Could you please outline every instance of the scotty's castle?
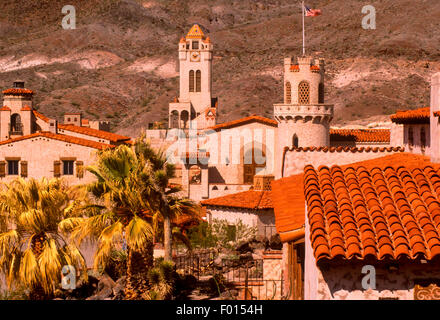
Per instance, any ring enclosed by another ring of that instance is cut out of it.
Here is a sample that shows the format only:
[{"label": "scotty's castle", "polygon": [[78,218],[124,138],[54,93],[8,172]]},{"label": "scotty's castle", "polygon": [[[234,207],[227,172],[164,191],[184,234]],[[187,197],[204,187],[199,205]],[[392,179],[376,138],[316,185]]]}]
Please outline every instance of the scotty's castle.
[{"label": "scotty's castle", "polygon": [[[393,125],[391,129],[332,129],[333,105],[327,103],[325,97],[325,59],[305,56],[284,59],[284,94],[280,103],[273,106],[273,119],[255,115],[223,123],[217,123],[217,111],[221,106],[221,99],[212,96],[212,66],[214,45],[197,24],[178,43],[178,53],[180,68],[180,94],[169,105],[169,120],[168,129],[147,130],[147,135],[155,147],[168,148],[174,156],[178,168],[175,182],[182,185],[188,196],[195,200],[208,199],[244,191],[270,188],[270,181],[300,172],[306,164],[318,165],[345,164],[405,151],[435,156],[439,152],[437,127],[439,118],[428,108],[398,113],[392,117]],[[130,138],[109,132],[108,122],[86,120],[78,113],[65,114],[63,124],[47,117],[35,110],[32,103],[33,91],[25,88],[23,81],[15,81],[13,87],[3,91],[4,99],[0,114],[0,178],[8,180],[17,176],[28,177],[65,177],[70,183],[79,183],[92,178],[83,168],[94,161],[97,150],[131,142]],[[410,114],[418,115],[415,119]]]}]

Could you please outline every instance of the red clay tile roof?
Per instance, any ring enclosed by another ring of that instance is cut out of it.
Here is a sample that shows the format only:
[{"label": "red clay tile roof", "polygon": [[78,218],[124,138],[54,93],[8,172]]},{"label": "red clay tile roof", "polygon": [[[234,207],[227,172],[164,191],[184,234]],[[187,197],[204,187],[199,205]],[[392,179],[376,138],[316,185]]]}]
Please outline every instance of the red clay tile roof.
[{"label": "red clay tile roof", "polygon": [[[277,180],[272,182],[272,198],[274,209],[277,232],[280,234],[280,237],[283,242],[291,241],[292,237],[296,236],[295,231],[301,229],[305,222],[305,201],[303,179],[303,174],[299,174]],[[398,153],[378,158],[359,162],[343,166],[340,168],[357,167],[361,166],[368,169],[379,167],[384,168],[395,165],[404,165],[408,168],[421,168],[430,166],[436,169],[440,169],[440,164],[432,164],[429,157],[410,153]]]},{"label": "red clay tile roof", "polygon": [[46,122],[49,122],[50,119],[42,114],[35,110],[33,110],[33,114],[36,115],[34,116]]},{"label": "red clay tile roof", "polygon": [[435,117],[439,117],[440,115],[440,111],[436,111],[433,113]]},{"label": "red clay tile roof", "polygon": [[337,147],[295,147],[285,148],[289,151],[302,152],[332,152],[330,153],[337,152],[354,152],[352,153],[361,152],[375,152],[373,153],[380,152],[404,152],[404,147],[347,147],[339,146]]},{"label": "red clay tile roof", "polygon": [[108,140],[114,143],[115,142],[120,142],[129,140],[132,138],[105,131],[99,130],[98,130],[86,127],[81,127],[69,124],[60,124],[59,123],[58,128],[64,130],[78,133],[91,136]]},{"label": "red clay tile roof", "polygon": [[33,110],[30,106],[26,105],[22,107],[21,110],[22,111],[32,111]]},{"label": "red clay tile roof", "polygon": [[405,111],[398,110],[397,113],[391,116],[391,120],[396,123],[400,124],[409,123],[429,123],[430,113],[430,107],[425,107],[417,109],[413,110],[409,110]]},{"label": "red clay tile roof", "polygon": [[0,108],[0,111],[11,111],[11,109],[9,107],[5,106],[4,106]]},{"label": "red clay tile roof", "polygon": [[246,124],[248,123],[257,122],[277,127],[278,125],[277,121],[272,119],[267,118],[255,115],[254,115],[247,117],[236,120],[230,121],[225,123],[219,124],[208,129],[217,130],[215,131],[223,129],[230,128]]},{"label": "red clay tile roof", "polygon": [[23,88],[11,88],[3,91],[3,94],[8,95],[33,95],[34,93],[32,90]]},{"label": "red clay tile roof", "polygon": [[44,137],[57,140],[89,147],[102,150],[103,149],[114,147],[113,145],[98,142],[70,136],[62,134],[57,134],[49,132],[40,132],[36,133],[2,141],[0,143],[2,145],[24,140],[37,137]]},{"label": "red clay tile roof", "polygon": [[440,254],[440,236],[439,232],[440,218],[440,171],[430,166],[422,168],[409,169],[403,166],[367,169],[363,167],[349,167],[345,169],[335,166],[331,168],[321,167],[317,170],[310,166],[306,166],[304,175],[305,193],[308,209],[311,242],[316,260],[340,258],[350,259],[354,258],[363,259],[370,256],[380,260],[387,258],[392,259],[408,258],[415,259],[422,257],[429,260]]},{"label": "red clay tile roof", "polygon": [[339,141],[352,140],[356,142],[362,142],[366,143],[369,142],[378,143],[376,142],[389,143],[390,141],[390,129],[330,129],[330,139],[334,141]]},{"label": "red clay tile roof", "polygon": [[194,24],[186,36],[186,39],[202,39],[205,37],[203,32],[198,24]]},{"label": "red clay tile roof", "polygon": [[89,120],[87,119],[82,119],[81,122],[82,125],[88,125],[89,124]]},{"label": "red clay tile roof", "polygon": [[221,207],[240,208],[257,210],[272,209],[273,207],[271,195],[271,191],[261,191],[250,190],[241,192],[224,196],[201,201],[202,206]]},{"label": "red clay tile roof", "polygon": [[277,231],[280,235],[281,241],[285,242],[293,240],[291,237],[294,230],[303,229],[305,222],[305,200],[303,188],[303,174],[300,174],[280,179],[272,182],[272,198],[275,216],[275,223]]}]

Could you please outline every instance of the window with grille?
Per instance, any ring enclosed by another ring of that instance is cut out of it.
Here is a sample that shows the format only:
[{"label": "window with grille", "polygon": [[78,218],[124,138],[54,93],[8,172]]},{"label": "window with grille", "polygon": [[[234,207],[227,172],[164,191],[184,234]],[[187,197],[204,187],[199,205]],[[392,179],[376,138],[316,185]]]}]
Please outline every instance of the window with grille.
[{"label": "window with grille", "polygon": [[301,104],[309,104],[310,102],[310,87],[308,82],[304,81],[301,81],[298,88],[298,103]]},{"label": "window with grille", "polygon": [[291,86],[290,82],[286,82],[286,89],[285,87],[286,93],[285,91],[286,97],[286,104],[291,104]]},{"label": "window with grille", "polygon": [[322,83],[320,83],[318,89],[318,102],[319,104],[323,104],[324,102],[324,84]]},{"label": "window with grille", "polygon": [[193,41],[192,44],[192,49],[196,49],[195,50],[199,49],[199,41]]},{"label": "window with grille", "polygon": [[425,129],[423,126],[420,131],[420,136],[421,148],[422,152],[424,152],[426,148],[426,134]]},{"label": "window with grille", "polygon": [[201,71],[199,70],[197,70],[196,75],[196,92],[201,92]]},{"label": "window with grille", "polygon": [[189,92],[194,92],[194,72],[192,69],[189,73]]},{"label": "window with grille", "polygon": [[73,175],[74,173],[73,168],[74,170],[74,161],[72,160],[66,160],[64,161],[63,162],[63,175]]},{"label": "window with grille", "polygon": [[7,161],[8,165],[8,175],[18,175],[19,173],[19,161],[17,160],[9,160]]}]

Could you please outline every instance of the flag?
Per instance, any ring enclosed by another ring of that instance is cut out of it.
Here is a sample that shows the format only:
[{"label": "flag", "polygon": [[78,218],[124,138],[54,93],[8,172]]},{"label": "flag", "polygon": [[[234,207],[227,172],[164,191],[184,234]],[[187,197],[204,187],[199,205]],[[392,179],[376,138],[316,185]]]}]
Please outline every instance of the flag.
[{"label": "flag", "polygon": [[305,6],[305,16],[309,17],[309,16],[313,17],[321,15],[321,10],[317,9],[310,9],[309,7]]}]

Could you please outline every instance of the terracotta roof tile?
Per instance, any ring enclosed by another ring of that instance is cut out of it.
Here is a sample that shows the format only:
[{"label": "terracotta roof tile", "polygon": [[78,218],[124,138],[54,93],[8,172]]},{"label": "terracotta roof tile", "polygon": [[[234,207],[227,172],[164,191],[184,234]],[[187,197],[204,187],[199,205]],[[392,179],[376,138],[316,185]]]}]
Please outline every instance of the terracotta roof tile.
[{"label": "terracotta roof tile", "polygon": [[221,207],[241,208],[248,209],[258,209],[256,210],[272,209],[273,207],[272,199],[271,195],[271,191],[261,191],[250,190],[241,192],[224,196],[201,201],[202,206]]},{"label": "terracotta roof tile", "polygon": [[194,24],[186,36],[186,39],[202,39],[204,38],[204,34],[199,25],[198,24]]},{"label": "terracotta roof tile", "polygon": [[[305,197],[309,194],[304,190],[303,179],[304,174],[313,169],[307,166],[302,174],[296,175],[280,179],[272,182],[272,200],[275,214],[276,228],[283,242],[290,241],[294,231],[301,229],[305,222]],[[390,166],[403,165],[407,168],[422,168],[428,166],[432,167],[436,170],[440,169],[440,164],[434,164],[430,162],[430,157],[408,153],[397,153],[391,155],[369,160],[359,162],[343,166],[340,168],[357,167],[361,166],[367,169],[378,167],[383,168]],[[334,192],[331,186],[326,185],[320,194],[312,193],[308,201],[312,204],[320,202],[322,196],[325,200],[333,196]],[[329,219],[332,233],[343,235],[343,232],[332,224],[338,222],[340,218],[335,210]],[[376,201],[372,196],[376,190],[370,186],[366,186],[364,190],[369,205],[374,206]],[[440,177],[435,179],[430,182],[440,196]],[[357,205],[362,203],[363,199],[360,192],[353,196],[353,203]],[[324,222],[317,217],[309,221],[318,224],[325,228]],[[344,181],[340,179],[335,181],[334,185],[338,187],[344,187]],[[361,181],[368,180],[368,174],[361,172],[360,177]],[[360,218],[369,219],[367,212],[360,212]],[[343,203],[351,204],[350,199],[341,199],[341,207]],[[365,252],[371,252],[376,247],[367,247]],[[319,186],[319,181],[317,180],[308,182]],[[327,180],[331,182],[331,177],[327,175]],[[390,188],[397,188],[398,186],[393,184]],[[357,179],[353,174],[350,179]],[[404,199],[405,196],[403,192],[400,196]],[[440,225],[440,215],[438,221]],[[405,200],[396,200],[400,202]]]},{"label": "terracotta roof tile", "polygon": [[23,88],[10,88],[3,91],[4,96],[5,95],[33,95],[34,93],[32,90]]},{"label": "terracotta roof tile", "polygon": [[37,137],[44,137],[57,140],[66,142],[85,146],[93,148],[102,150],[103,149],[114,147],[113,145],[101,143],[94,141],[66,135],[62,134],[57,134],[49,132],[39,132],[32,134],[23,136],[3,141],[0,142],[0,145],[2,145],[24,140]]},{"label": "terracotta roof tile", "polygon": [[33,114],[36,115],[34,116],[46,122],[49,122],[50,119],[42,114],[36,110],[33,110]]},{"label": "terracotta roof tile", "polygon": [[33,110],[30,106],[26,105],[22,107],[21,110],[22,111],[32,111]]},{"label": "terracotta roof tile", "polygon": [[405,111],[398,110],[397,113],[391,116],[391,120],[396,123],[400,124],[409,123],[429,123],[430,113],[430,107],[425,107],[417,109],[413,110],[409,110]]},{"label": "terracotta roof tile", "polygon": [[60,124],[59,123],[58,128],[64,130],[78,133],[91,136],[108,140],[114,143],[116,142],[120,142],[130,140],[130,137],[128,137],[109,132],[100,130],[98,130],[86,127],[81,127],[69,124]]},{"label": "terracotta roof tile", "polygon": [[363,143],[371,142],[376,143],[374,142],[390,143],[390,129],[330,129],[330,141],[352,140],[356,142],[365,142]]},{"label": "terracotta roof tile", "polygon": [[0,108],[0,111],[11,111],[11,109],[9,107],[5,106],[4,106]]},{"label": "terracotta roof tile", "polygon": [[306,167],[304,173],[304,192],[308,209],[311,242],[316,260],[340,258],[348,259],[363,259],[370,256],[380,260],[387,258],[392,259],[408,258],[415,259],[422,257],[429,260],[440,254],[440,206],[438,188],[440,180],[440,166],[408,167],[396,162],[395,166],[380,166],[367,168],[361,165],[351,165],[344,168],[337,166],[330,167],[322,166],[317,169],[310,166]]},{"label": "terracotta roof tile", "polygon": [[217,130],[219,130],[238,126],[243,125],[248,123],[257,122],[269,125],[276,127],[278,124],[276,120],[271,119],[255,115],[254,115],[247,117],[236,120],[230,121],[225,123],[219,124],[208,129]]}]

